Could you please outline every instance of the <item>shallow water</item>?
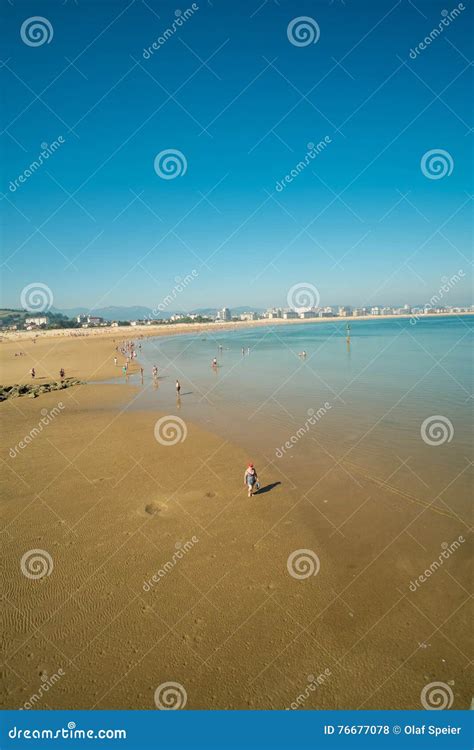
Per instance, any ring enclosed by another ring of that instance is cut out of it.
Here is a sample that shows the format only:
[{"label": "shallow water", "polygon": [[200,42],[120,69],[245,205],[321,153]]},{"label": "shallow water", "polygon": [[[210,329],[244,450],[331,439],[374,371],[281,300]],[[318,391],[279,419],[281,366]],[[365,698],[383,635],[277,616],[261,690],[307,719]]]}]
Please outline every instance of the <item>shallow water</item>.
[{"label": "shallow water", "polygon": [[[236,331],[215,331],[198,334],[142,340],[138,358],[145,368],[145,386],[131,408],[151,408],[195,422],[233,442],[237,442],[286,473],[289,482],[304,486],[334,462],[352,475],[355,466],[391,483],[400,482],[404,489],[431,499],[450,482],[456,483],[455,506],[464,517],[469,486],[467,468],[472,449],[470,425],[472,381],[472,317],[424,318],[412,325],[408,319],[397,319],[270,326]],[[152,386],[151,369],[155,363],[159,369],[158,387]],[[175,378],[181,380],[181,398],[177,401],[175,394]],[[350,343],[346,338],[346,322],[350,322]],[[212,358],[217,357],[218,368],[211,367]],[[136,375],[129,381],[140,382]],[[298,355],[306,350],[305,359]]]}]

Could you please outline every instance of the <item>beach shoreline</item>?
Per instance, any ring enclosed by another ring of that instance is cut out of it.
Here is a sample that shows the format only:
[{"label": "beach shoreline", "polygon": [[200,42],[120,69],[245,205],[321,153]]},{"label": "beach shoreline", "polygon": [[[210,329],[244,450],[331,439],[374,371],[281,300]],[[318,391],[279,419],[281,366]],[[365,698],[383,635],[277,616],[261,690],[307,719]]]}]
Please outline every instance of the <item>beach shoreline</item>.
[{"label": "beach shoreline", "polygon": [[225,330],[242,330],[268,326],[337,323],[348,323],[362,321],[375,321],[395,319],[412,319],[416,320],[437,319],[449,319],[474,315],[474,311],[473,312],[451,313],[435,314],[358,316],[297,319],[286,320],[281,318],[269,319],[261,319],[253,321],[238,321],[203,323],[185,323],[150,325],[122,326],[118,327],[102,326],[86,328],[67,328],[43,330],[22,331],[3,331],[0,335],[0,344],[4,344],[14,341],[18,342],[30,338],[94,337],[115,338],[120,341],[141,337],[154,337],[206,332],[217,332]]}]

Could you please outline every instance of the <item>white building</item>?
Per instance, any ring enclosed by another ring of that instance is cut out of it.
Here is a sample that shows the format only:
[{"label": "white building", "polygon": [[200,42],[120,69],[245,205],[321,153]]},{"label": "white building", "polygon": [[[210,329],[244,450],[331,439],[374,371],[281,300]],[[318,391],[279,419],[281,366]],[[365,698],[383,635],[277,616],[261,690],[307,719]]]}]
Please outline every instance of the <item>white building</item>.
[{"label": "white building", "polygon": [[30,317],[25,319],[25,324],[28,325],[33,326],[37,326],[46,325],[48,322],[48,318],[45,316],[40,316],[38,317]]},{"label": "white building", "polygon": [[218,319],[227,322],[232,320],[231,310],[225,307],[218,311]]},{"label": "white building", "polygon": [[258,319],[258,317],[257,313],[253,312],[245,312],[247,313],[242,313],[240,316],[240,320],[245,321],[253,321]]}]

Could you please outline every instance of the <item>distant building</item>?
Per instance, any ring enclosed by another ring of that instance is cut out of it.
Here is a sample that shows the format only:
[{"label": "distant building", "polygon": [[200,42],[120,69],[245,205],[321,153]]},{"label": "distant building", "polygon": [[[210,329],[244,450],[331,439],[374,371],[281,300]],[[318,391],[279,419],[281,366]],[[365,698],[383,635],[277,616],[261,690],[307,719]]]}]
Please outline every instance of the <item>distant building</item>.
[{"label": "distant building", "polygon": [[291,310],[283,312],[283,318],[286,319],[297,319],[301,316],[300,315],[299,313],[293,310]]},{"label": "distant building", "polygon": [[270,308],[266,310],[264,314],[264,318],[273,319],[282,318],[282,310],[279,308]]},{"label": "distant building", "polygon": [[228,322],[232,320],[231,310],[225,307],[221,309],[223,310],[219,310],[217,316],[219,320],[226,322]]},{"label": "distant building", "polygon": [[33,326],[37,326],[46,325],[48,322],[48,318],[45,316],[41,316],[37,317],[30,317],[25,319],[25,325]]},{"label": "distant building", "polygon": [[312,310],[307,310],[299,313],[299,317],[302,319],[307,319],[316,317],[317,315],[316,311]]},{"label": "distant building", "polygon": [[80,314],[76,317],[76,321],[82,325],[83,327],[94,326],[100,325],[104,323],[104,319],[102,317],[94,316],[84,314]]},{"label": "distant building", "polygon": [[256,312],[245,312],[240,315],[240,320],[245,321],[253,321],[258,319],[258,316]]},{"label": "distant building", "polygon": [[340,306],[338,312],[338,313],[340,317],[345,317],[352,316],[352,311],[351,307],[347,306]]}]

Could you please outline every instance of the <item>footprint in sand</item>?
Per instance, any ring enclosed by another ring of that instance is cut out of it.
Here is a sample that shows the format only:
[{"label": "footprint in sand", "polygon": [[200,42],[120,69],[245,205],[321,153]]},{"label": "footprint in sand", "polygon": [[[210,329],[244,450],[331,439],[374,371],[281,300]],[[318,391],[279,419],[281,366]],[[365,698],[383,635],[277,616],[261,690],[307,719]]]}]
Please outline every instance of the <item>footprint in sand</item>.
[{"label": "footprint in sand", "polygon": [[151,503],[147,504],[144,509],[147,514],[152,516],[157,514],[161,512],[163,508],[155,503]]}]

